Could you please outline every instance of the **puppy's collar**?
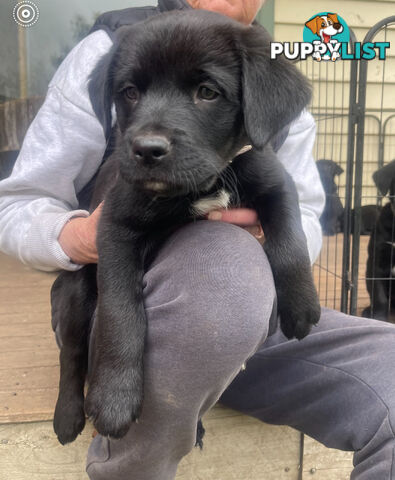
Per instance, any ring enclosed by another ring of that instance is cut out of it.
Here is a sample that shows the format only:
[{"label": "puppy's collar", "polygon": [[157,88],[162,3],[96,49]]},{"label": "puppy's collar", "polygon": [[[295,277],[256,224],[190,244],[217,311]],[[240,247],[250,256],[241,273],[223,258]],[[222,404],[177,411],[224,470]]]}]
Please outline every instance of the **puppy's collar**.
[{"label": "puppy's collar", "polygon": [[252,150],[252,145],[245,145],[236,153],[235,157],[229,161],[229,164],[233,162],[234,158],[236,158],[238,156],[247,152],[248,151]]},{"label": "puppy's collar", "polygon": [[251,150],[253,148],[252,145],[246,145],[242,147],[236,154],[236,156],[246,153],[246,152]]}]

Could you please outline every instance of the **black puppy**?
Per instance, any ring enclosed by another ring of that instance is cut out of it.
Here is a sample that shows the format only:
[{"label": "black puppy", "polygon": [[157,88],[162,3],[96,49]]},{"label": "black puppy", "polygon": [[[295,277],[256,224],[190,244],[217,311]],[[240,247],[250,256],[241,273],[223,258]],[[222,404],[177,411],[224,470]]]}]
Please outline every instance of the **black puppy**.
[{"label": "black puppy", "polygon": [[342,231],[344,212],[344,208],[338,194],[338,187],[335,181],[335,177],[341,175],[344,171],[341,166],[332,160],[320,159],[316,163],[324,190],[326,195],[326,200],[324,210],[320,218],[320,221],[324,235],[332,236]]},{"label": "black puppy", "polygon": [[[380,205],[374,205],[364,205],[360,207],[360,235],[370,235],[374,230],[377,221],[380,215],[381,209]],[[351,233],[354,233],[354,225],[355,211],[353,208],[351,211]]]},{"label": "black puppy", "polygon": [[[109,175],[112,186],[106,195],[97,236],[99,258],[96,290],[95,267],[90,265],[75,273],[63,272],[55,283],[52,293],[54,323],[59,323],[62,341],[60,390],[53,425],[61,443],[72,441],[84,426],[84,384],[87,367],[87,349],[90,323],[97,302],[96,321],[91,342],[89,384],[85,408],[99,433],[121,438],[140,414],[143,397],[143,358],[146,329],[142,287],[143,274],[162,242],[181,225],[204,216],[208,209],[242,204],[256,209],[265,232],[265,248],[274,274],[282,329],[287,337],[304,338],[319,319],[320,308],[312,277],[306,239],[303,233],[296,189],[290,177],[278,161],[270,143],[274,136],[299,115],[310,99],[310,89],[305,79],[293,65],[284,59],[270,60],[270,39],[261,27],[242,25],[218,14],[201,11],[186,11],[160,15],[124,30],[110,52],[102,58],[92,75],[89,89],[93,106],[107,133],[111,125],[111,103],[115,103],[117,115],[115,153],[104,166],[104,176]],[[241,155],[240,150],[250,143],[253,149]]]},{"label": "black puppy", "polygon": [[4,151],[0,152],[0,180],[7,178],[11,173],[14,166],[16,160],[19,154],[19,150],[13,150],[9,151]]},{"label": "black puppy", "polygon": [[363,310],[363,316],[383,320],[388,320],[395,306],[395,192],[395,160],[373,173],[373,178],[381,195],[389,195],[390,202],[382,208],[374,230],[369,240],[367,265],[366,272],[366,284],[370,299],[371,305]]},{"label": "black puppy", "polygon": [[[335,177],[341,175],[344,171],[340,165],[332,160],[321,159],[316,162],[322,183],[326,196],[326,200],[324,210],[320,218],[320,221],[324,235],[331,236],[344,231],[344,219],[345,211],[338,194],[338,187],[335,181]],[[361,207],[360,220],[360,235],[370,235],[373,230],[380,213],[381,207],[376,205],[365,205]],[[354,233],[354,220],[355,212],[353,208],[351,211],[351,233]]]}]

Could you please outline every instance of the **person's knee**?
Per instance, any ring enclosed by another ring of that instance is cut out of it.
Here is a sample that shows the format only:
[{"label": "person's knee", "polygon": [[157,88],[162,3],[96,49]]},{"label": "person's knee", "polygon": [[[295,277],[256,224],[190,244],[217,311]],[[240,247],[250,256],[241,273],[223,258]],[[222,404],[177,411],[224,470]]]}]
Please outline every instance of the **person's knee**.
[{"label": "person's knee", "polygon": [[218,303],[233,303],[236,299],[238,304],[243,303],[243,299],[272,304],[275,292],[272,274],[267,258],[262,247],[252,235],[239,227],[221,222],[200,221],[182,228],[170,237],[158,254],[145,276],[145,285],[144,292],[148,306],[154,305],[167,297],[177,296],[189,289],[190,296],[197,301],[208,295]]},{"label": "person's knee", "polygon": [[231,343],[235,347],[236,342],[245,340],[252,335],[255,341],[265,338],[274,301],[275,291],[270,266],[261,246],[254,237],[241,228],[220,222],[201,221],[180,229],[166,242],[145,276],[145,301],[148,317],[161,307],[171,316],[179,319],[179,324],[173,326],[178,330],[188,329],[189,336],[208,348],[221,338],[224,340],[234,338]]},{"label": "person's knee", "polygon": [[177,275],[177,268],[187,268],[189,274],[194,274],[197,269],[199,273],[215,270],[226,275],[230,273],[235,275],[235,281],[245,273],[245,280],[249,281],[253,280],[251,276],[251,268],[256,275],[264,275],[264,281],[272,281],[271,273],[262,247],[256,239],[245,230],[237,226],[223,222],[199,221],[185,226],[174,233],[165,243],[159,252],[150,268],[154,268],[164,262],[171,265],[172,275]]}]

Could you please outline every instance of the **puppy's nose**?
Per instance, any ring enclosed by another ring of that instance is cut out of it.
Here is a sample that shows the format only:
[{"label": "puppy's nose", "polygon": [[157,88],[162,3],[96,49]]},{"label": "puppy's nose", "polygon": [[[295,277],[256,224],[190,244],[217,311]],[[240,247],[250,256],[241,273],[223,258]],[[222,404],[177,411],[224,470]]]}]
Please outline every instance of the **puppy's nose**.
[{"label": "puppy's nose", "polygon": [[334,29],[339,30],[343,27],[342,26],[340,23],[334,23],[333,25]]},{"label": "puppy's nose", "polygon": [[134,139],[132,146],[132,150],[134,155],[137,160],[146,163],[151,164],[159,162],[163,160],[167,156],[170,151],[170,143],[166,137],[160,136],[146,136],[139,136]]}]

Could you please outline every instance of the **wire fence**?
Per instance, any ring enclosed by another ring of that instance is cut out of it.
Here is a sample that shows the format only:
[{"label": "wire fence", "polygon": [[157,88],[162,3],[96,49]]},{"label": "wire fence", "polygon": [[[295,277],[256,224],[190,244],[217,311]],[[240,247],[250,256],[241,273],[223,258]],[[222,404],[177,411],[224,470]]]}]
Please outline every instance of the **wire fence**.
[{"label": "wire fence", "polygon": [[[319,62],[310,59],[300,62],[300,68],[312,82],[314,94],[311,109],[317,123],[317,132],[314,152],[327,200],[321,220],[324,234],[323,247],[319,258],[313,268],[314,276],[322,305],[349,313],[390,320],[392,308],[395,304],[395,284],[391,282],[395,274],[395,224],[391,201],[395,196],[395,53],[390,51],[386,60]],[[395,40],[395,16],[383,20],[369,30],[363,42]],[[350,44],[355,45],[356,39],[352,32]]]}]

